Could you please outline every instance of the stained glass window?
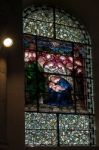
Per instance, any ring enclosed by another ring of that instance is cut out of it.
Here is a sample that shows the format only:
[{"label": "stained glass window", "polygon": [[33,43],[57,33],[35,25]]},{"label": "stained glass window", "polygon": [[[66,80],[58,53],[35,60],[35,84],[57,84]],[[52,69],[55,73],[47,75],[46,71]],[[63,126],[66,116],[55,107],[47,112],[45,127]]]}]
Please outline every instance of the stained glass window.
[{"label": "stained glass window", "polygon": [[92,47],[90,37],[86,29],[76,18],[62,10],[46,7],[29,7],[24,10],[23,17],[23,45],[24,51],[25,73],[25,144],[32,147],[37,146],[81,146],[95,146],[95,134],[94,111],[94,101],[93,86],[92,63]]}]

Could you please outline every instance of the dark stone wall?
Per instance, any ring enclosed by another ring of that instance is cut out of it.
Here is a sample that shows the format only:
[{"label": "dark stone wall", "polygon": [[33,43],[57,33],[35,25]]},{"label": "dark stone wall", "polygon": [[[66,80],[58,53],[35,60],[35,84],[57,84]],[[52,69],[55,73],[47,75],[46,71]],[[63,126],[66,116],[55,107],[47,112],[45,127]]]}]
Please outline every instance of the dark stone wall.
[{"label": "dark stone wall", "polygon": [[[1,137],[0,141],[0,150],[2,149],[13,150],[24,149],[24,61],[23,57],[22,38],[22,1],[20,0],[13,1],[9,0],[0,0],[0,56],[1,54],[0,61],[0,139]],[[2,44],[2,39],[6,36],[11,36],[14,41],[14,45],[10,48],[4,48]],[[1,105],[1,101],[3,101],[2,103]],[[6,58],[3,57],[6,56]]]},{"label": "dark stone wall", "polygon": [[6,73],[7,68],[6,64],[6,60],[5,55],[4,57],[2,53],[0,56],[0,142],[4,142],[5,144],[6,138],[6,110],[7,106],[6,108],[6,101],[7,103],[6,98],[6,83],[7,71]]}]

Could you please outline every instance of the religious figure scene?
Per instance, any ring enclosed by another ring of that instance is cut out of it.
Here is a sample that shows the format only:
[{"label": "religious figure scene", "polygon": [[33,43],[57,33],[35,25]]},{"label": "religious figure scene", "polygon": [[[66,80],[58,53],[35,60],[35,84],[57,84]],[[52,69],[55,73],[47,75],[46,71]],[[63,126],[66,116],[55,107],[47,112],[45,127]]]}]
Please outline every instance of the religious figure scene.
[{"label": "religious figure scene", "polygon": [[30,6],[24,9],[23,16],[23,38],[24,60],[25,87],[25,143],[27,147],[50,147],[79,146],[95,146],[95,134],[94,101],[93,83],[92,54],[93,51],[91,38],[82,21],[78,20],[76,17],[62,9],[48,7],[44,6]]},{"label": "religious figure scene", "polygon": [[78,112],[84,113],[88,112],[87,99],[86,86],[85,62],[86,52],[85,54],[86,47],[81,44],[73,44],[69,42],[65,42],[57,40],[52,40],[47,38],[43,38],[39,37],[37,38],[34,36],[29,35],[25,35],[23,39],[24,50],[25,52],[24,58],[25,62],[25,81],[26,99],[25,103],[26,107],[26,110],[31,109],[31,111],[52,112],[69,112],[73,113]]}]

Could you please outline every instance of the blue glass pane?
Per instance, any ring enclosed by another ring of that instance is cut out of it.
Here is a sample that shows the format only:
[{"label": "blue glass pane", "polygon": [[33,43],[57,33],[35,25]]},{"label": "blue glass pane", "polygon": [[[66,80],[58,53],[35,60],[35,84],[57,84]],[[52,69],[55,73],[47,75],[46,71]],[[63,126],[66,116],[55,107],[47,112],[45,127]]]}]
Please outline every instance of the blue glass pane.
[{"label": "blue glass pane", "polygon": [[69,55],[73,54],[72,53],[72,44],[67,42],[62,42],[55,40],[50,40],[42,38],[38,38],[38,50],[41,51],[46,51],[54,53],[52,52],[57,53],[59,53]]}]

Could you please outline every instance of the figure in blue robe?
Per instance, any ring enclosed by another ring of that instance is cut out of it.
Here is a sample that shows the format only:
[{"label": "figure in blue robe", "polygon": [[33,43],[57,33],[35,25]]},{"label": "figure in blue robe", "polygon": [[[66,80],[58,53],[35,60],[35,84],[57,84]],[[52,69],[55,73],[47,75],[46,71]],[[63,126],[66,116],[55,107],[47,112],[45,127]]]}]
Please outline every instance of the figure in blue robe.
[{"label": "figure in blue robe", "polygon": [[48,91],[49,95],[48,99],[43,102],[47,104],[49,104],[47,105],[58,106],[64,106],[68,107],[69,106],[73,106],[72,98],[71,94],[72,88],[71,84],[66,80],[64,78],[60,78],[59,81],[57,81],[56,85],[58,85],[64,89],[65,90],[62,90],[56,91],[49,87]]}]

